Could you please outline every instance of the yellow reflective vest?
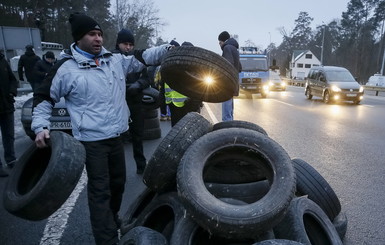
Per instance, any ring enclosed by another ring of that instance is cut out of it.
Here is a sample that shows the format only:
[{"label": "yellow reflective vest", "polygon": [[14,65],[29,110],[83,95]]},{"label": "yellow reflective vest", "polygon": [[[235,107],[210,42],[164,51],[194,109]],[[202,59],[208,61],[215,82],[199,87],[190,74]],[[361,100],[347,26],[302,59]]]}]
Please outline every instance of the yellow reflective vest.
[{"label": "yellow reflective vest", "polygon": [[166,104],[168,104],[172,103],[176,106],[179,107],[183,107],[185,103],[184,103],[188,98],[188,97],[170,88],[166,82],[165,84],[165,96]]}]

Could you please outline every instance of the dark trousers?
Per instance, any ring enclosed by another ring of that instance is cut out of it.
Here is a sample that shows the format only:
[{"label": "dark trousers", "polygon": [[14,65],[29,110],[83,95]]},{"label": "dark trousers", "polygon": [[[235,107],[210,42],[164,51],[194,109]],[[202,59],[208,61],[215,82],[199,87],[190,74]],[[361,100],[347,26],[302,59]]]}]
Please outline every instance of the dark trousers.
[{"label": "dark trousers", "polygon": [[88,200],[92,229],[96,244],[113,244],[118,242],[118,213],[122,200],[122,196],[124,191],[126,176],[126,171],[124,149],[123,143],[121,137],[91,142],[82,142],[85,147],[86,153],[86,167],[88,178]]},{"label": "dark trousers", "polygon": [[173,126],[178,122],[186,115],[190,112],[196,112],[200,113],[200,107],[198,103],[187,103],[182,107],[178,107],[176,106],[172,103],[171,103],[167,105],[169,105],[171,113],[171,126]]},{"label": "dark trousers", "polygon": [[164,83],[162,83],[162,84],[159,91],[160,108],[161,117],[162,116],[170,116],[170,112],[171,113],[167,107],[169,106],[166,103],[165,96],[165,92]]},{"label": "dark trousers", "polygon": [[131,135],[133,152],[133,155],[136,163],[137,169],[144,169],[146,165],[146,159],[144,155],[143,148],[143,143],[144,121],[144,116],[143,114],[141,101],[139,102],[127,100],[128,105],[130,110],[130,116],[131,120],[129,124],[129,131]]},{"label": "dark trousers", "polygon": [[[12,112],[10,113],[4,113],[0,114],[0,124],[2,139],[4,151],[4,158],[6,162],[7,163],[8,163],[16,159],[15,155],[14,144],[15,139],[14,134],[14,113]],[[0,163],[1,165],[1,161],[0,159]]]}]

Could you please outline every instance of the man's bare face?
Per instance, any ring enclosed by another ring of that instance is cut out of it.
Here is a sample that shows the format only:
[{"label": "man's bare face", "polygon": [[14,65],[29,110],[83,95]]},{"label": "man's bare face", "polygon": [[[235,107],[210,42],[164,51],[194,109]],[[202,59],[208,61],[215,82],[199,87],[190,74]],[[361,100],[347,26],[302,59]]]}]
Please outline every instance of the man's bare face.
[{"label": "man's bare face", "polygon": [[128,52],[132,50],[133,50],[134,46],[132,43],[128,42],[122,42],[124,43],[119,43],[118,46],[121,52]]},{"label": "man's bare face", "polygon": [[88,53],[96,55],[100,53],[102,49],[103,41],[103,36],[101,31],[97,30],[92,30],[83,36],[77,43],[78,47],[82,50]]}]

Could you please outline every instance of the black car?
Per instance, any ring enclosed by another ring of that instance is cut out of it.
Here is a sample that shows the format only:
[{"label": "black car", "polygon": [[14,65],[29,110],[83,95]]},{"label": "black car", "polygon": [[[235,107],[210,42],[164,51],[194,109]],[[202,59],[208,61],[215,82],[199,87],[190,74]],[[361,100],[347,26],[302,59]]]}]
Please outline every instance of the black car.
[{"label": "black car", "polygon": [[[50,119],[51,123],[50,127],[51,127],[50,131],[60,130],[71,134],[72,131],[70,117],[65,104],[64,97],[57,103],[56,103],[52,111],[52,115]],[[21,120],[24,130],[29,137],[33,140],[35,139],[35,133],[31,130],[32,114],[33,98],[30,98],[23,104],[21,114]]]}]

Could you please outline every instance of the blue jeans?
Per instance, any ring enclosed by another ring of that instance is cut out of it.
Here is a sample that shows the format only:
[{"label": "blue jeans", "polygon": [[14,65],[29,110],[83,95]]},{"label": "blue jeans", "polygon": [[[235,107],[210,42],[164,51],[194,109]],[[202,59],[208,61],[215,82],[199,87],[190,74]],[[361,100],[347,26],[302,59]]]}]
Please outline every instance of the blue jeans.
[{"label": "blue jeans", "polygon": [[222,121],[229,121],[233,120],[233,111],[234,107],[233,102],[233,98],[231,98],[231,99],[222,103]]},{"label": "blue jeans", "polygon": [[[15,155],[14,144],[15,139],[14,134],[14,113],[12,112],[10,113],[6,113],[0,114],[0,124],[2,139],[4,151],[4,158],[6,162],[7,163],[8,163],[16,159]],[[1,161],[0,159],[0,163],[1,165]]]}]

